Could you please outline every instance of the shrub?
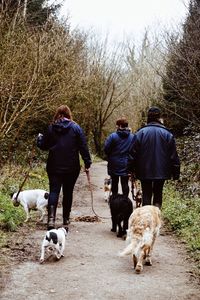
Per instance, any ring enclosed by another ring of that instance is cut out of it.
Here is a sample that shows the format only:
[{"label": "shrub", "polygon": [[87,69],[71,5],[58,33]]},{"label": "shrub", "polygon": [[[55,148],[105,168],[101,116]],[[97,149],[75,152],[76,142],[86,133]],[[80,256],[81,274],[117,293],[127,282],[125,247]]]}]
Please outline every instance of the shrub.
[{"label": "shrub", "polygon": [[12,201],[9,198],[9,197],[4,194],[0,193],[0,229],[2,229],[8,231],[15,231],[19,225],[21,225],[24,219],[24,214],[23,210],[20,206],[16,209],[13,205]]},{"label": "shrub", "polygon": [[170,225],[171,229],[175,231],[181,238],[185,242],[190,253],[196,260],[200,262],[200,217],[199,219],[200,211],[200,202],[198,197],[194,197],[190,198],[189,197],[185,198],[177,191],[173,185],[167,184],[164,192],[163,211],[163,215],[168,224]]},{"label": "shrub", "polygon": [[16,231],[17,227],[21,225],[25,218],[24,212],[21,206],[17,207],[18,208],[14,207],[12,202],[10,198],[10,194],[17,192],[22,184],[25,177],[24,177],[27,171],[29,175],[22,188],[23,190],[28,189],[35,189],[39,188],[48,190],[48,181],[45,167],[42,163],[42,165],[33,165],[31,169],[32,170],[26,169],[22,166],[18,166],[10,165],[4,166],[2,170],[2,174],[0,182],[0,186],[1,190],[0,195],[0,229],[8,231]]}]

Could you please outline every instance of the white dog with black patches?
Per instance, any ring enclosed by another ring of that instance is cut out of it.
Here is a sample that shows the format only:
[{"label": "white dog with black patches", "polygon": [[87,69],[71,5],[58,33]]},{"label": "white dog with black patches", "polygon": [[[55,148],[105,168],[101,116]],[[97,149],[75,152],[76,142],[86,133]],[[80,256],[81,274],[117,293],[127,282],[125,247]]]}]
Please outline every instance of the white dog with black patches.
[{"label": "white dog with black patches", "polygon": [[111,178],[105,178],[104,181],[104,200],[107,202],[109,202],[109,200],[111,193],[111,185],[112,181]]},{"label": "white dog with black patches", "polygon": [[68,230],[67,228],[62,227],[57,229],[52,229],[46,232],[45,236],[43,240],[41,248],[41,252],[40,263],[43,263],[44,261],[45,252],[46,250],[52,252],[52,250],[57,259],[59,259],[64,256],[65,245],[66,237]]},{"label": "white dog with black patches", "polygon": [[27,222],[30,218],[30,210],[32,209],[36,209],[40,211],[41,212],[41,216],[39,220],[39,221],[43,221],[44,217],[46,213],[46,209],[48,204],[48,200],[49,194],[46,190],[38,189],[35,189],[31,190],[26,190],[22,191],[18,194],[19,193],[15,193],[11,196],[14,206],[17,206],[22,205],[26,213],[26,218],[25,222]]}]

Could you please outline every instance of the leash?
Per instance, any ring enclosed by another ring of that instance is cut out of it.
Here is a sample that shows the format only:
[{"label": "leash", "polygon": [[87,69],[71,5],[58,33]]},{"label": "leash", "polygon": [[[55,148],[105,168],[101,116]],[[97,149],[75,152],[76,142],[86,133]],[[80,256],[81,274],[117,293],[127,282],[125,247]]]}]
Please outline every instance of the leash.
[{"label": "leash", "polygon": [[89,170],[87,170],[86,172],[85,170],[87,178],[90,192],[91,196],[91,204],[92,210],[94,214],[97,218],[104,219],[109,219],[112,217],[104,217],[100,216],[95,212],[94,205],[94,200],[92,186],[90,176]]},{"label": "leash", "polygon": [[130,177],[131,179],[131,190],[132,198],[135,202],[136,196],[134,193],[134,186],[137,191],[137,189],[136,178],[134,174],[132,172]]},{"label": "leash", "polygon": [[15,202],[19,203],[18,198],[19,194],[21,191],[25,183],[29,176],[30,171],[32,167],[33,157],[34,159],[34,153],[35,145],[33,144],[31,151],[31,153],[29,161],[29,168],[28,170],[25,174],[25,175],[24,179],[19,187],[18,191],[15,198]]}]

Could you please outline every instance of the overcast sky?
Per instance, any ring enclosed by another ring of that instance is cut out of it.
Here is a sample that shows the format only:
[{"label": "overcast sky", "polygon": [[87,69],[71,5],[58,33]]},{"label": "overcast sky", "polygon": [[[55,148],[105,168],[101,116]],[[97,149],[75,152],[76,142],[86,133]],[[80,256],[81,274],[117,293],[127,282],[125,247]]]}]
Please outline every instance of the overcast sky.
[{"label": "overcast sky", "polygon": [[106,34],[107,32],[112,39],[120,41],[125,37],[129,37],[131,36],[137,40],[142,36],[146,28],[155,28],[155,30],[160,29],[157,27],[170,26],[174,24],[178,24],[185,19],[189,0],[64,0],[64,4],[61,10],[61,15],[69,15],[72,28],[78,27],[85,30],[92,29],[101,34]]}]

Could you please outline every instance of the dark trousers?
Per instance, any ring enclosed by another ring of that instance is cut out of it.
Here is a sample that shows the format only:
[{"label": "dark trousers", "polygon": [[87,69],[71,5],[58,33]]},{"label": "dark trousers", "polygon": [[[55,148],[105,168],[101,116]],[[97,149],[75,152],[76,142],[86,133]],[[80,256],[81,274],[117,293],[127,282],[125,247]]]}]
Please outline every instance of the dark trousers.
[{"label": "dark trousers", "polygon": [[75,173],[59,174],[48,174],[50,191],[48,202],[48,206],[54,206],[56,211],[60,192],[62,186],[63,194],[63,219],[69,219],[72,204],[73,196],[73,190],[77,179],[79,175],[79,172],[73,172]]},{"label": "dark trousers", "polygon": [[[141,180],[142,192],[142,205],[150,205],[152,204],[161,208],[162,204],[162,198],[163,188],[165,180],[161,180],[157,179],[158,180]],[[152,202],[153,199],[153,204]]]},{"label": "dark trousers", "polygon": [[129,177],[127,176],[122,176],[112,175],[111,177],[112,181],[111,192],[112,190],[112,195],[117,195],[118,193],[118,189],[119,177],[120,179],[122,190],[122,192],[125,197],[128,197],[129,193],[129,184],[128,186]]}]

